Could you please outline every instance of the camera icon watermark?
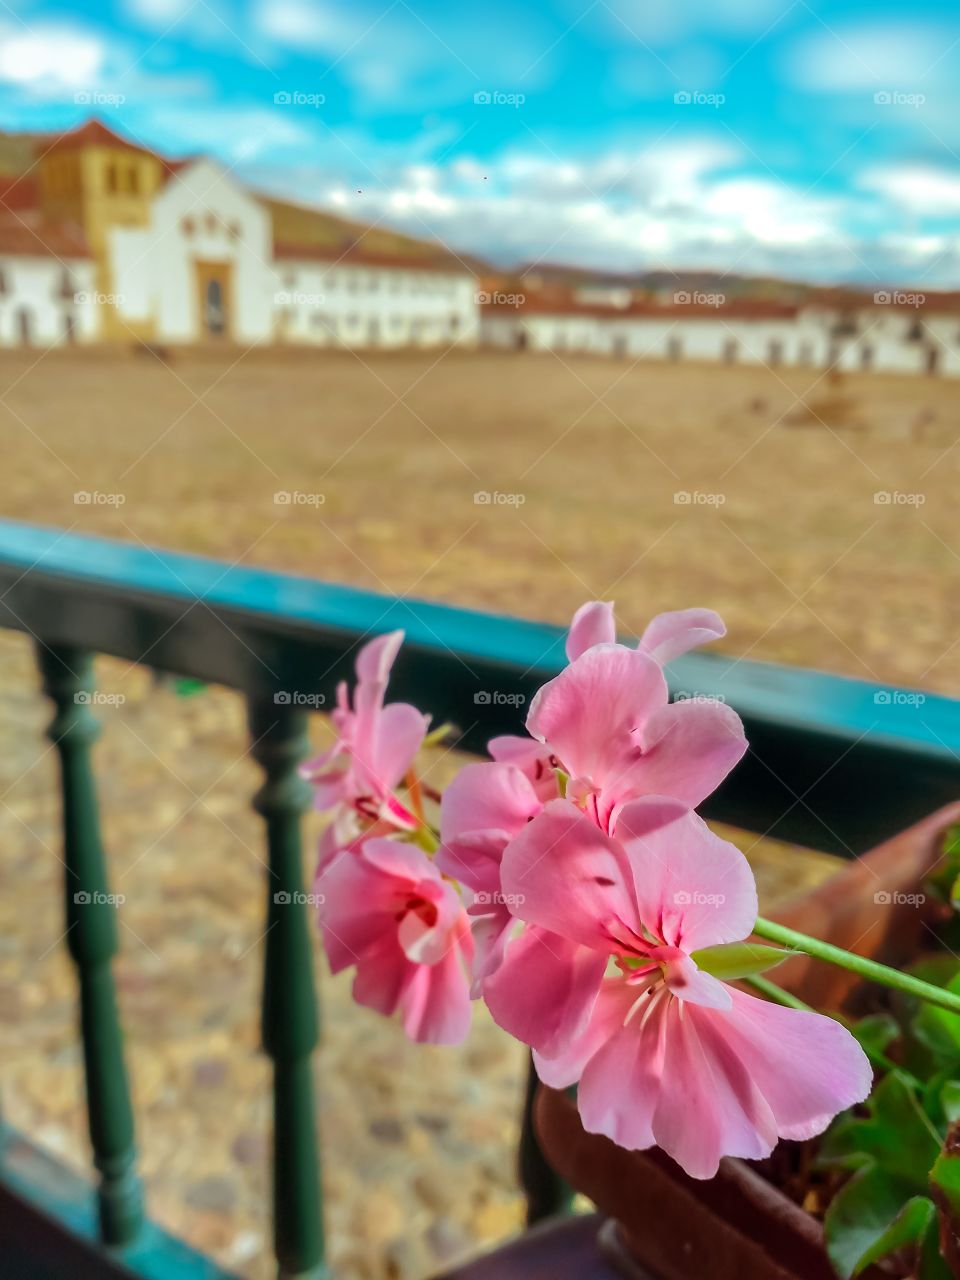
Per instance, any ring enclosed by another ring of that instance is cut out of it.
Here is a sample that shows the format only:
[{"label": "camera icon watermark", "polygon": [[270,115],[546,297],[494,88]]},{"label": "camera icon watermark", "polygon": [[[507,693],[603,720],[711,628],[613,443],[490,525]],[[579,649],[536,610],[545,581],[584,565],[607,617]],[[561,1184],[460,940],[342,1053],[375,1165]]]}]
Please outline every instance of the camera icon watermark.
[{"label": "camera icon watermark", "polygon": [[497,491],[476,491],[473,496],[473,505],[494,506],[510,506],[519,507],[525,505],[527,495],[519,493],[508,493]]},{"label": "camera icon watermark", "polygon": [[873,496],[874,505],[895,506],[912,506],[918,508],[926,504],[926,495],[922,493],[914,493],[899,491],[876,491]]},{"label": "camera icon watermark", "polygon": [[305,92],[297,90],[282,90],[274,93],[273,98],[274,105],[293,106],[297,107],[302,106],[318,108],[326,103],[326,94],[314,92]]},{"label": "camera icon watermark", "polygon": [[90,691],[82,690],[74,694],[74,702],[78,705],[109,706],[122,706],[126,700],[126,696],[119,693],[108,693],[95,690]]},{"label": "camera icon watermark", "polygon": [[95,506],[109,506],[120,507],[126,503],[126,495],[121,493],[107,493],[99,491],[76,491],[73,496],[74,505]]},{"label": "camera icon watermark", "polygon": [[307,506],[318,507],[325,504],[326,496],[322,493],[313,493],[298,491],[279,491],[274,494],[273,500],[275,505],[282,506]]},{"label": "camera icon watermark", "polygon": [[916,708],[922,707],[928,698],[924,693],[913,690],[889,689],[877,689],[873,696],[873,701],[876,706],[894,706]]},{"label": "camera icon watermark", "polygon": [[326,695],[320,693],[297,691],[281,690],[274,693],[274,704],[280,706],[304,707],[310,709],[319,709],[326,705]]},{"label": "camera icon watermark", "polygon": [[111,906],[117,908],[124,904],[127,896],[119,894],[104,893],[100,891],[78,891],[73,894],[73,901],[75,905]]},{"label": "camera icon watermark", "polygon": [[710,493],[699,491],[677,491],[673,496],[674,505],[693,506],[704,506],[718,508],[726,504],[726,495],[721,493]]},{"label": "camera icon watermark", "polygon": [[906,893],[898,890],[892,891],[878,890],[873,897],[874,903],[878,905],[901,906],[922,906],[927,900],[926,895],[922,893]]},{"label": "camera icon watermark", "polygon": [[474,93],[473,100],[475,105],[509,106],[517,109],[526,103],[526,95],[522,93],[507,93],[499,91],[479,91]]},{"label": "camera icon watermark", "polygon": [[709,894],[698,890],[692,891],[679,890],[672,895],[674,904],[680,906],[722,906],[726,901],[726,896],[722,894]]},{"label": "camera icon watermark", "polygon": [[280,905],[309,906],[313,907],[322,906],[326,900],[325,895],[321,893],[306,893],[302,891],[296,891],[292,893],[288,891],[276,891],[273,896],[273,904]]},{"label": "camera icon watermark", "polygon": [[726,96],[722,93],[705,93],[700,91],[686,90],[674,92],[673,101],[675,105],[709,106],[716,109],[726,104]]},{"label": "camera icon watermark", "polygon": [[525,695],[509,692],[494,690],[481,690],[475,692],[473,700],[476,706],[502,706],[519,707],[525,705],[527,700]]}]

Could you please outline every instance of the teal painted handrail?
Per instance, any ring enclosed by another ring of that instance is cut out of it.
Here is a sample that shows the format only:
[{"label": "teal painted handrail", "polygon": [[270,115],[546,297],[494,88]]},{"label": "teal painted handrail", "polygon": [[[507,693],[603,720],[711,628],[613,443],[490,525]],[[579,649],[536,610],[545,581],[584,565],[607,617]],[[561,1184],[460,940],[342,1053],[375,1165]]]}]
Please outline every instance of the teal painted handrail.
[{"label": "teal painted handrail", "polygon": [[307,749],[306,718],[303,713],[272,702],[252,701],[249,710],[252,754],[265,771],[266,780],[254,799],[254,807],[266,820],[268,837],[267,912],[262,1019],[263,1045],[274,1064],[274,1148],[273,1171],[275,1247],[281,1280],[325,1280],[323,1224],[311,1057],[318,1041],[319,1027],[302,866],[300,819],[310,797],[309,787],[298,777],[297,766]]},{"label": "teal painted handrail", "polygon": [[90,746],[98,732],[98,724],[88,708],[93,688],[93,667],[90,655],[73,648],[51,648],[40,643],[38,653],[44,687],[57,709],[48,733],[60,756],[62,780],[65,889],[66,944],[78,972],[89,1131],[96,1165],[101,1177],[98,1195],[102,1239],[109,1245],[125,1245],[134,1240],[142,1224],[141,1186],[135,1171],[134,1124],[111,964],[117,949],[116,900],[110,895],[100,835],[97,801],[90,761]]},{"label": "teal painted handrail", "polygon": [[[402,626],[408,635],[391,683],[391,697],[413,701],[441,721],[459,726],[461,748],[481,753],[491,735],[521,730],[527,702],[537,687],[564,666],[563,628],[421,601],[387,598],[352,588],[0,520],[0,625],[37,636],[45,686],[58,709],[51,731],[62,761],[69,946],[79,972],[91,1139],[98,1169],[101,1236],[131,1258],[145,1247],[135,1166],[133,1126],[110,963],[116,948],[116,923],[109,897],[88,751],[95,727],[82,695],[92,687],[90,653],[102,652],[182,676],[237,688],[248,698],[252,751],[265,776],[253,804],[266,821],[268,864],[262,1025],[264,1046],[273,1063],[275,1248],[282,1279],[326,1277],[312,1060],[319,1033],[310,934],[302,877],[300,823],[306,794],[295,770],[305,744],[305,708],[331,706],[337,681],[350,675],[356,651],[369,636]],[[705,807],[706,815],[773,836],[851,855],[960,795],[960,704],[949,699],[834,676],[708,654],[685,656],[668,669],[672,695],[723,698],[744,718],[751,753]],[[531,1221],[565,1208],[568,1191],[543,1161],[531,1123],[532,1075],[524,1108],[520,1163]]]}]

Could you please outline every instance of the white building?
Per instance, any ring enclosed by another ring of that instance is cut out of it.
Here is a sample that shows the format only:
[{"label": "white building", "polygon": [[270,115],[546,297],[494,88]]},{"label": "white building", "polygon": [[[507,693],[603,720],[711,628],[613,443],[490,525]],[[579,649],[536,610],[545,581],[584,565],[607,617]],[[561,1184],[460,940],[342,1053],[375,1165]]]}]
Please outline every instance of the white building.
[{"label": "white building", "polygon": [[880,295],[871,304],[864,296],[824,294],[803,305],[754,299],[678,293],[670,304],[638,299],[616,305],[587,300],[583,290],[552,289],[530,294],[505,287],[485,293],[480,328],[480,343],[505,349],[589,353],[635,359],[756,364],[896,372],[960,375],[960,300],[948,295],[918,300],[911,295]]},{"label": "white building", "polygon": [[0,217],[0,346],[50,346],[94,339],[97,330],[95,310],[96,268],[82,237],[64,228],[48,225],[27,211],[14,216]]},{"label": "white building", "polygon": [[[244,344],[275,342],[354,346],[444,345],[476,342],[479,324],[473,272],[455,255],[436,245],[384,229],[364,227],[324,212],[263,197],[244,188],[231,174],[207,158],[171,162],[120,136],[96,120],[66,134],[34,139],[37,155],[21,174],[0,180],[0,328],[0,345],[44,345],[67,339],[179,343],[233,341]],[[22,147],[5,155],[0,145],[0,161],[30,158]]]}]

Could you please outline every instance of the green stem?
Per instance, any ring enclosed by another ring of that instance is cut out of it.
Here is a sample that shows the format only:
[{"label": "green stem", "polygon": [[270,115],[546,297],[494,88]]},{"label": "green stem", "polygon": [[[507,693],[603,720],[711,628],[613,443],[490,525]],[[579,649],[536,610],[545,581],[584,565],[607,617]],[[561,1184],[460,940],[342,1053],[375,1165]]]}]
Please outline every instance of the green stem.
[{"label": "green stem", "polygon": [[960,1014],[960,996],[909,975],[763,918],[758,918],[754,930],[755,935],[855,973],[865,979],[906,993],[955,1014]]}]

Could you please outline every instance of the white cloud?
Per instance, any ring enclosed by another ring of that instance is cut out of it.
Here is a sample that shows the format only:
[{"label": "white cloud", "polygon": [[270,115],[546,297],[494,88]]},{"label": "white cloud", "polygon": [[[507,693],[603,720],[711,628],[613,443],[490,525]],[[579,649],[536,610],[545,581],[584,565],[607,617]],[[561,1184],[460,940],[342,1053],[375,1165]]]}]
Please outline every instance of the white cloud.
[{"label": "white cloud", "polygon": [[894,205],[913,214],[929,217],[960,215],[960,168],[949,169],[925,164],[898,164],[870,169],[860,176],[859,186],[865,190],[878,194]]},{"label": "white cloud", "polygon": [[26,30],[9,27],[0,28],[0,79],[40,93],[53,93],[59,90],[86,87],[99,78],[106,59],[105,45],[95,36],[66,26],[44,24]]},{"label": "white cloud", "polygon": [[905,22],[896,24],[878,23],[821,28],[800,38],[788,47],[784,59],[784,69],[788,79],[797,86],[817,92],[864,93],[894,89],[921,91],[946,69],[945,53],[955,38],[945,29]]}]

